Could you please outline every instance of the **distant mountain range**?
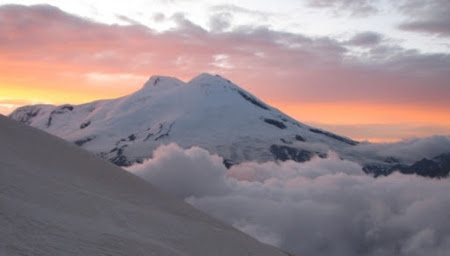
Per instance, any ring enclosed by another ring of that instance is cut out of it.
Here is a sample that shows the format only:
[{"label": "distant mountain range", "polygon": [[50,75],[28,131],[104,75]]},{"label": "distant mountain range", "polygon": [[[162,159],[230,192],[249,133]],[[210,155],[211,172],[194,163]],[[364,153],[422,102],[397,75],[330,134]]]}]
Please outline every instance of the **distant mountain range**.
[{"label": "distant mountain range", "polygon": [[397,160],[391,159],[392,160],[391,164],[366,164],[363,169],[367,173],[376,176],[384,175],[385,176],[389,175],[396,171],[405,174],[416,174],[422,176],[434,178],[447,177],[450,171],[450,153],[444,153],[430,159],[424,158],[410,165],[402,164]]},{"label": "distant mountain range", "polygon": [[175,78],[160,76],[152,76],[145,84],[143,88],[133,94],[116,99],[102,100],[80,105],[35,105],[18,108],[10,116],[11,118],[43,130],[72,142],[120,166],[128,166],[152,156],[152,152],[160,145],[174,142],[184,148],[198,146],[222,157],[226,166],[249,161],[282,161],[291,160],[299,162],[307,161],[314,157],[326,158],[329,151],[334,151],[342,158],[358,162],[364,166],[364,171],[374,175],[387,175],[398,169],[405,173],[416,173],[420,175],[442,177],[448,175],[449,171],[447,162],[450,158],[447,153],[437,157],[444,165],[435,164],[437,160],[421,161],[410,166],[395,158],[379,159],[371,159],[358,154],[355,148],[360,142],[327,131],[303,124],[265,103],[256,97],[228,80],[217,75],[202,74],[186,83]]}]

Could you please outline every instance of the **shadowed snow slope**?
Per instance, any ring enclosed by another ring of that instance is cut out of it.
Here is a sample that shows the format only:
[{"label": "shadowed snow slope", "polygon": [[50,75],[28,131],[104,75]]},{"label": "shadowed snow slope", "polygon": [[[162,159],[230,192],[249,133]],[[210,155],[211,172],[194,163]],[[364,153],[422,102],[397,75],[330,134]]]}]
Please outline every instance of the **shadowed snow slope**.
[{"label": "shadowed snow slope", "polygon": [[275,248],[265,245],[227,225],[216,220],[180,201],[159,191],[147,182],[67,142],[38,130],[16,122],[0,115],[0,255],[284,255]]}]

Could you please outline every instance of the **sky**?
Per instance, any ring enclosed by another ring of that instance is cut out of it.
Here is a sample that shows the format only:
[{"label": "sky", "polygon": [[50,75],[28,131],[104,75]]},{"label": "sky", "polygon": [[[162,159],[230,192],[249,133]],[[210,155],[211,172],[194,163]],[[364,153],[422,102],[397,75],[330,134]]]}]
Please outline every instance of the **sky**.
[{"label": "sky", "polygon": [[186,81],[201,73],[207,72],[224,76],[264,101],[302,122],[329,130],[356,139],[377,142],[394,141],[411,137],[422,137],[438,134],[450,134],[450,0],[410,0],[406,1],[368,0],[289,0],[267,1],[178,0],[78,1],[60,0],[56,1],[17,1],[0,0],[0,113],[7,114],[20,106],[28,104],[44,104],[82,103],[100,99],[121,97],[138,90],[151,75],[174,76]]}]

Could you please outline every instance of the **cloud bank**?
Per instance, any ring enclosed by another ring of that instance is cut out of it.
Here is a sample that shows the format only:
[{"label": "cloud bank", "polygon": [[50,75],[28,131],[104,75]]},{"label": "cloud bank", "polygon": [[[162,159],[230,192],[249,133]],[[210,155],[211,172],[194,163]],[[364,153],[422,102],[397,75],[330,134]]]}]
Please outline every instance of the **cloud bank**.
[{"label": "cloud bank", "polygon": [[[450,54],[430,54],[402,48],[392,43],[383,36],[371,31],[361,31],[349,39],[341,41],[330,37],[311,37],[301,34],[274,30],[267,26],[229,26],[235,12],[236,6],[218,6],[210,15],[212,31],[208,31],[192,22],[181,13],[161,18],[171,20],[175,25],[174,29],[163,32],[157,32],[148,27],[132,22],[127,26],[102,24],[64,12],[55,7],[47,5],[24,6],[18,5],[2,5],[0,9],[0,50],[3,54],[0,59],[6,68],[0,72],[3,77],[24,77],[14,73],[27,71],[27,84],[33,84],[34,80],[45,81],[66,78],[90,81],[92,72],[102,76],[108,85],[119,75],[128,74],[132,77],[146,77],[152,74],[169,75],[189,79],[202,72],[220,73],[243,86],[252,85],[261,97],[277,102],[346,102],[363,100],[367,103],[422,104],[449,108],[448,101],[441,95],[450,95],[449,79]],[[339,5],[372,6],[366,1],[327,1],[319,1],[320,6]],[[228,61],[223,65],[223,57]],[[80,83],[77,88],[84,85]]]},{"label": "cloud bank", "polygon": [[376,179],[363,174],[358,164],[340,159],[332,154],[326,159],[314,159],[305,163],[286,162],[280,163],[246,163],[234,166],[229,171],[223,167],[221,158],[196,147],[184,150],[174,144],[159,147],[154,153],[154,158],[147,160],[142,164],[129,167],[130,171],[150,181],[159,187],[185,200],[196,207],[222,220],[263,241],[301,255],[357,255],[370,256],[381,255],[385,256],[396,255],[446,255],[450,249],[450,196],[450,183],[446,180],[435,180],[397,174]]},{"label": "cloud bank", "polygon": [[385,159],[388,157],[394,157],[401,160],[407,164],[411,164],[423,158],[427,158],[430,159],[443,153],[450,153],[450,136],[430,136],[432,137],[420,138],[413,138],[394,143],[363,143],[349,150],[353,154],[363,155],[371,159]]}]

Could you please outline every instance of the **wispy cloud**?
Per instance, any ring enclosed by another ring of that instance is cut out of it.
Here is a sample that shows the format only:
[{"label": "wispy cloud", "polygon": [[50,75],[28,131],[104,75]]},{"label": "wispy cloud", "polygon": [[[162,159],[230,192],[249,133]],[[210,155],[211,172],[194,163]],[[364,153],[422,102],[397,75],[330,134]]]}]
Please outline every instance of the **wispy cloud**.
[{"label": "wispy cloud", "polygon": [[378,12],[378,9],[376,5],[379,1],[367,0],[308,0],[309,7],[322,8],[328,8],[334,11],[338,15],[349,14],[355,17],[363,17]]},{"label": "wispy cloud", "polygon": [[50,104],[50,102],[45,102],[41,100],[37,99],[36,100],[30,99],[14,99],[0,98],[0,114],[5,115],[9,115],[12,111],[18,107],[25,105],[38,104]]}]

